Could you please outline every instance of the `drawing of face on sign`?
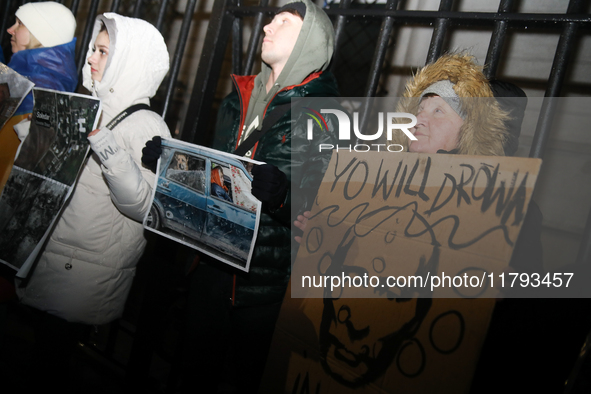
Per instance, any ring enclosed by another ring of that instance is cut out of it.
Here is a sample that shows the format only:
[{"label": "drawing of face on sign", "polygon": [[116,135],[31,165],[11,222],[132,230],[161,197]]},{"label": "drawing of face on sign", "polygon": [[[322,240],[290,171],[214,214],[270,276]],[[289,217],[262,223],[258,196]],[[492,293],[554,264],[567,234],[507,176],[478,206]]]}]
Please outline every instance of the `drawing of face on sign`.
[{"label": "drawing of face on sign", "polygon": [[[361,291],[382,293],[380,298],[347,298],[347,292],[352,290],[344,286],[332,290],[326,289],[319,337],[323,368],[333,379],[346,386],[353,388],[371,383],[384,374],[394,363],[401,374],[408,377],[419,376],[425,367],[425,352],[422,344],[414,338],[426,317],[432,305],[431,293],[428,287],[422,291],[421,297],[417,298],[417,291],[406,288],[387,288],[386,277],[379,274],[387,271],[385,265],[396,259],[371,258],[367,268],[345,263],[350,258],[357,259],[356,252],[349,254],[351,246],[364,240],[353,237],[345,244],[344,242],[336,249],[326,273],[327,275],[356,277],[361,278],[374,276],[380,278],[380,284],[363,287]],[[440,250],[439,246],[433,246],[430,253],[421,252],[416,262],[412,266],[410,274],[426,278],[429,273],[433,275],[437,273]]]}]

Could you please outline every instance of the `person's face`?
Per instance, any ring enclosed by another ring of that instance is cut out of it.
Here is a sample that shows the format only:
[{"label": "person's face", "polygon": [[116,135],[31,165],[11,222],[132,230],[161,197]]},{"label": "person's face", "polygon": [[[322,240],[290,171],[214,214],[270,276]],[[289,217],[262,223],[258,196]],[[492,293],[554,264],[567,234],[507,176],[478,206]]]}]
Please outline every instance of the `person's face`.
[{"label": "person's face", "polygon": [[91,76],[93,80],[99,82],[102,80],[105,70],[107,61],[109,54],[109,50],[110,40],[107,31],[101,31],[97,36],[93,49],[92,55],[88,58],[88,62],[91,67]]},{"label": "person's face", "polygon": [[12,53],[16,53],[23,50],[27,49],[30,42],[30,32],[20,20],[17,17],[14,25],[7,29],[7,32],[11,35],[11,39]]},{"label": "person's face", "polygon": [[303,22],[301,18],[288,12],[283,12],[276,15],[270,23],[263,28],[265,35],[262,46],[262,60],[270,66],[285,65],[294,47],[300,32]]},{"label": "person's face", "polygon": [[448,151],[455,149],[458,143],[460,129],[463,123],[462,119],[440,96],[424,97],[419,106],[419,111],[417,115],[417,124],[411,131],[417,139],[416,141],[411,141],[409,147],[409,152],[424,153],[436,153],[441,149]]}]

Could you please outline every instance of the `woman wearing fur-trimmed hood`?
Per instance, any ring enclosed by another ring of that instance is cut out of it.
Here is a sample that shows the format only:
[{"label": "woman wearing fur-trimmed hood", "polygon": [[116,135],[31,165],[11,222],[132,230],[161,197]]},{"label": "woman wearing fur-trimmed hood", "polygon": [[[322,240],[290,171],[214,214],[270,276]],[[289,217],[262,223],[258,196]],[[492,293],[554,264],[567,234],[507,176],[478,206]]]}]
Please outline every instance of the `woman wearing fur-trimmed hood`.
[{"label": "woman wearing fur-trimmed hood", "polygon": [[[399,105],[397,111],[418,115],[422,99],[431,95],[441,97],[461,117],[462,121],[454,150],[454,153],[474,155],[504,155],[503,146],[507,138],[507,130],[505,124],[509,117],[507,113],[499,105],[494,96],[488,81],[482,72],[482,68],[475,63],[473,56],[463,53],[443,55],[435,62],[424,67],[407,83],[404,96]],[[409,139],[400,132],[398,142],[405,146],[405,150],[409,149]],[[416,127],[410,130],[416,134]]]}]

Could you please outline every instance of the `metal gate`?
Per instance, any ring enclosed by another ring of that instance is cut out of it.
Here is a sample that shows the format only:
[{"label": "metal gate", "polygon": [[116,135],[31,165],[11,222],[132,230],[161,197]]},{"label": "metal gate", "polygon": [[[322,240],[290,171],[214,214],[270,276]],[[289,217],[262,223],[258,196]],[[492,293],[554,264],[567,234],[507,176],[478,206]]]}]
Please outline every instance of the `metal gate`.
[{"label": "metal gate", "polygon": [[[518,12],[519,0],[501,0],[496,12],[457,12],[459,1],[441,0],[437,10],[405,10],[405,2],[400,0],[381,2],[342,0],[323,4],[334,23],[336,35],[336,48],[331,69],[337,75],[355,74],[361,82],[351,88],[351,94],[370,97],[386,94],[380,88],[380,79],[391,69],[387,55],[401,49],[393,45],[399,27],[404,26],[433,28],[425,63],[431,63],[447,50],[449,33],[458,28],[476,28],[491,32],[485,63],[485,73],[488,78],[496,77],[508,47],[510,32],[547,32],[559,35],[545,89],[544,99],[538,120],[529,156],[543,159],[556,111],[556,101],[552,99],[561,95],[578,50],[577,44],[580,37],[591,34],[591,18],[588,1],[570,0],[565,12],[548,14]],[[268,17],[277,10],[277,4],[264,0],[258,2],[242,0],[215,0],[208,19],[208,25],[203,45],[196,49],[200,57],[190,95],[187,114],[183,117],[170,109],[179,103],[174,101],[175,90],[189,82],[179,77],[191,27],[198,4],[196,0],[175,1],[171,0],[60,0],[71,8],[82,28],[76,59],[79,72],[84,64],[86,51],[92,31],[92,23],[97,13],[110,11],[148,20],[162,32],[166,40],[176,40],[176,46],[171,58],[171,69],[156,98],[156,107],[169,124],[183,124],[179,137],[186,141],[207,145],[211,139],[217,91],[220,79],[229,77],[222,74],[222,66],[230,53],[232,73],[249,74],[253,70],[260,47],[263,26]],[[9,39],[6,29],[14,23],[14,11],[27,0],[4,0],[1,9],[0,42],[8,55]],[[582,208],[588,214],[576,259],[577,263],[591,265],[591,208],[587,206]],[[173,21],[181,24],[175,36],[163,33]],[[252,31],[246,43],[244,37],[245,23]],[[370,45],[357,42],[363,34]],[[589,97],[591,88],[582,92]],[[366,58],[360,63],[357,58]]]}]

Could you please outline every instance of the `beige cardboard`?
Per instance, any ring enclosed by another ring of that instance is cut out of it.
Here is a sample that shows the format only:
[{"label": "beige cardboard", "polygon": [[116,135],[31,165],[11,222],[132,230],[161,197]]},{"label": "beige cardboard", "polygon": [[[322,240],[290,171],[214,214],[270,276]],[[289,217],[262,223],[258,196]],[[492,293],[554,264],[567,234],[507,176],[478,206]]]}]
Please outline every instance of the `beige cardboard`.
[{"label": "beige cardboard", "polygon": [[[495,302],[494,298],[467,299],[442,297],[495,297],[500,284],[497,276],[507,267],[531,196],[541,161],[536,159],[444,155],[335,152],[319,191],[292,273],[292,281],[282,308],[260,393],[467,393]],[[481,277],[481,285],[474,287],[446,287],[388,288],[381,279],[376,286],[360,287],[337,286],[333,288],[302,287],[302,276],[340,275],[344,272],[352,276],[420,276],[424,279],[434,275]],[[505,200],[499,203],[504,185]],[[383,176],[387,180],[379,186]]]}]

